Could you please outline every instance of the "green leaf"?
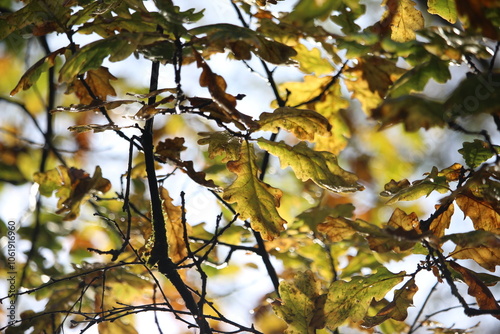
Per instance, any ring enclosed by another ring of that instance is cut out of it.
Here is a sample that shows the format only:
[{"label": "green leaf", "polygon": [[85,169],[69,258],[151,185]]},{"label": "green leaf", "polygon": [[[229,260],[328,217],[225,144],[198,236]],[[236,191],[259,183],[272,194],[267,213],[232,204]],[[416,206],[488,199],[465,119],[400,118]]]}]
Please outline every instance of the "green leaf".
[{"label": "green leaf", "polygon": [[410,95],[406,95],[399,97],[385,100],[382,105],[377,108],[372,110],[372,116],[381,122],[381,129],[387,128],[399,123],[403,123],[406,131],[415,132],[421,128],[428,129],[435,126],[443,127],[446,124],[444,119],[445,115],[444,108],[442,104],[422,97]]},{"label": "green leaf", "polygon": [[457,12],[456,7],[455,0],[428,0],[428,11],[429,13],[438,15],[449,22],[453,24],[457,21]]},{"label": "green leaf", "polygon": [[323,57],[320,50],[317,48],[313,48],[309,50],[304,44],[299,44],[293,48],[297,51],[297,55],[292,58],[297,61],[298,61],[300,70],[306,73],[310,74],[315,73],[317,76],[321,75],[333,73],[335,69],[326,58]]},{"label": "green leaf", "polygon": [[242,144],[240,139],[232,135],[226,131],[221,132],[212,132],[214,133],[202,132],[198,134],[206,138],[198,139],[198,144],[203,145],[209,144],[208,150],[209,156],[212,160],[217,156],[223,156],[222,162],[227,162],[231,160],[238,160],[240,153]]},{"label": "green leaf", "polygon": [[230,203],[236,203],[236,210],[240,215],[240,219],[249,219],[253,229],[262,233],[263,238],[270,240],[278,236],[280,232],[284,229],[285,220],[281,218],[277,210],[280,204],[280,199],[282,196],[282,191],[267,184],[259,180],[258,175],[259,171],[256,162],[256,156],[253,146],[246,142],[242,145],[239,161],[228,161],[227,168],[238,176],[236,180],[228,187],[224,190],[223,199]]},{"label": "green leaf", "polygon": [[494,153],[492,149],[487,142],[475,138],[474,142],[463,142],[463,148],[459,149],[458,151],[463,157],[466,163],[469,167],[473,169],[477,167],[492,157]]},{"label": "green leaf", "polygon": [[258,122],[260,126],[259,130],[277,132],[282,128],[293,133],[298,139],[313,141],[315,134],[326,136],[330,135],[331,126],[326,118],[315,111],[306,109],[300,109],[289,107],[276,108],[273,113],[269,113],[265,112],[261,114]]},{"label": "green leaf", "polygon": [[309,148],[305,142],[301,142],[293,147],[288,145],[283,142],[273,142],[262,138],[258,138],[258,145],[270,153],[279,157],[282,169],[291,166],[297,177],[303,181],[311,180],[321,187],[334,192],[351,192],[361,190],[364,188],[357,183],[358,178],[353,174],[342,169],[338,164],[336,156],[329,152],[318,152]]},{"label": "green leaf", "polygon": [[44,196],[51,196],[53,191],[57,190],[56,195],[59,199],[57,206],[57,214],[65,214],[64,220],[73,220],[77,218],[80,212],[80,205],[89,198],[89,194],[97,192],[106,193],[111,187],[110,181],[102,177],[102,172],[100,167],[96,166],[94,174],[92,177],[83,170],[74,168],[68,168],[64,166],[60,166],[56,168],[45,172],[38,172],[33,175],[34,182],[39,183],[39,191]]},{"label": "green leaf", "polygon": [[341,280],[335,281],[330,285],[325,306],[324,312],[326,320],[326,325],[329,329],[334,330],[341,325],[348,319],[354,322],[362,321],[367,313],[369,307],[372,300],[381,300],[394,286],[403,281],[405,272],[394,274],[382,267],[375,274],[364,277],[355,276],[348,282]]},{"label": "green leaf", "polygon": [[366,317],[363,322],[362,326],[367,328],[371,328],[389,319],[393,319],[399,321],[404,321],[408,315],[407,308],[413,305],[413,297],[418,290],[417,286],[414,279],[412,277],[401,289],[395,290],[394,295],[393,301],[388,304],[378,312],[375,316],[371,317]]},{"label": "green leaf", "polygon": [[110,56],[109,60],[112,62],[117,62],[127,58],[141,45],[145,45],[165,39],[158,34],[148,33],[122,33],[114,36],[96,41],[86,45],[80,49],[70,58],[66,62],[60,70],[60,74],[59,81],[69,82],[76,76],[85,72],[91,69],[100,67],[105,57]]},{"label": "green leaf", "polygon": [[32,66],[25,72],[16,86],[11,92],[10,95],[12,96],[16,94],[21,90],[25,90],[29,89],[32,85],[36,83],[42,73],[47,71],[50,68],[54,66],[56,56],[63,54],[66,50],[65,46],[42,58]]},{"label": "green leaf", "polygon": [[[394,195],[386,204],[390,205],[400,201],[412,201],[424,196],[428,196],[431,192],[436,190],[441,193],[449,192],[448,184],[445,176],[440,176],[436,167],[433,167],[432,171],[425,179],[414,181],[410,186],[407,180],[402,181],[406,181],[404,186],[393,188],[387,185],[382,195],[387,196]],[[395,193],[391,192],[393,191],[398,191]],[[394,181],[392,180],[390,184]]]},{"label": "green leaf", "polygon": [[452,78],[449,69],[449,65],[447,61],[443,61],[436,57],[431,57],[430,60],[415,67],[400,77],[391,88],[389,95],[390,97],[394,98],[414,92],[418,92],[423,91],[429,80],[432,79],[439,83],[444,83]]},{"label": "green leaf", "polygon": [[482,113],[494,113],[500,111],[500,73],[489,73],[491,74],[468,75],[452,93],[445,103],[445,108],[448,110],[446,116],[451,119]]},{"label": "green leaf", "polygon": [[279,286],[279,289],[281,302],[273,302],[273,308],[275,313],[287,323],[288,327],[284,333],[289,334],[316,334],[316,329],[324,327],[320,321],[314,322],[313,319],[317,311],[317,305],[320,300],[320,282],[316,281],[311,270],[306,272],[296,274],[293,281],[282,281]]},{"label": "green leaf", "polygon": [[206,35],[195,41],[211,51],[220,52],[225,52],[228,47],[231,51],[236,59],[250,59],[252,53],[264,60],[274,64],[293,63],[289,58],[298,54],[293,48],[273,40],[257,32],[250,29],[230,24],[214,24],[198,27],[190,30],[189,33],[193,35]]},{"label": "green leaf", "polygon": [[301,23],[305,23],[314,19],[318,19],[323,20],[327,18],[331,12],[339,8],[341,4],[341,0],[326,0],[322,1],[312,0],[300,0],[295,6],[289,16],[289,20],[296,21]]}]

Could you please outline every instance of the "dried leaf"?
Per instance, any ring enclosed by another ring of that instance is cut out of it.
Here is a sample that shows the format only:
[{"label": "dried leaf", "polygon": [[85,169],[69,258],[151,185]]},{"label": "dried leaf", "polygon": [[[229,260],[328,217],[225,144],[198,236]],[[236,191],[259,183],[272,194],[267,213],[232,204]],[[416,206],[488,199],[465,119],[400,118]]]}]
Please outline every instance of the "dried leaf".
[{"label": "dried leaf", "polygon": [[190,231],[191,227],[187,223],[182,221],[182,207],[173,205],[173,200],[169,195],[168,190],[161,186],[159,189],[162,202],[162,207],[166,225],[169,258],[170,257],[174,263],[178,263],[187,258],[188,252],[184,235],[184,230],[185,228],[188,236],[192,232]]},{"label": "dried leaf", "polygon": [[455,201],[463,212],[465,216],[469,217],[472,221],[476,230],[482,229],[488,231],[492,231],[500,229],[500,215],[492,206],[490,202],[475,196],[471,191],[464,191],[461,195],[457,196]]},{"label": "dried leaf", "polygon": [[[500,306],[492,293],[482,281],[471,271],[461,266],[455,262],[449,261],[448,264],[455,270],[461,274],[465,282],[468,286],[468,294],[472,296],[476,299],[478,305],[481,310],[500,310]],[[500,320],[500,315],[492,315]]]},{"label": "dried leaf", "polygon": [[378,312],[375,316],[371,317],[366,317],[361,325],[364,327],[371,328],[389,319],[393,319],[399,321],[403,321],[407,318],[408,314],[407,310],[413,303],[413,297],[418,290],[417,286],[414,279],[412,277],[401,289],[395,290],[393,300]]},{"label": "dried leaf", "polygon": [[498,232],[492,232],[481,230],[477,230],[466,233],[459,233],[447,235],[441,238],[443,241],[450,240],[454,242],[457,246],[450,254],[453,258],[460,259],[472,259],[484,268],[490,271],[495,271],[496,266],[500,265],[500,238]]}]

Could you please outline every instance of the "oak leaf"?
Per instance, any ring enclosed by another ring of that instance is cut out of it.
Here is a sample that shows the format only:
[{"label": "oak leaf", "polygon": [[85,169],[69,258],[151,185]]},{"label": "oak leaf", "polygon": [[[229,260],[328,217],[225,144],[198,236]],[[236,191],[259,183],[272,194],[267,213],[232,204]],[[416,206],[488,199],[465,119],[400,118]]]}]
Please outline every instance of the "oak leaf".
[{"label": "oak leaf", "polygon": [[236,174],[237,178],[231,185],[224,190],[223,199],[230,203],[236,203],[236,210],[240,215],[240,219],[249,219],[253,229],[262,233],[264,239],[271,240],[278,235],[284,229],[283,225],[287,222],[278,214],[277,208],[280,204],[280,200],[283,194],[281,190],[273,187],[259,180],[258,175],[259,171],[256,162],[256,156],[253,147],[248,142],[244,142],[241,149],[239,160],[233,161],[227,162],[227,169]]}]

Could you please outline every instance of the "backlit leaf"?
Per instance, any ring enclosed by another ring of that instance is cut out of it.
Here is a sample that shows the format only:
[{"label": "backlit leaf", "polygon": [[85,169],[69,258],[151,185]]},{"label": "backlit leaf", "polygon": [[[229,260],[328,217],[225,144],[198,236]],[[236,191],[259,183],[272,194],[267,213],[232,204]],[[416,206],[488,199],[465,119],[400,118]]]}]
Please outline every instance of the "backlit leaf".
[{"label": "backlit leaf", "polygon": [[487,142],[475,138],[474,142],[463,142],[463,148],[459,149],[458,151],[463,157],[466,163],[469,167],[473,169],[477,167],[489,159],[494,155],[494,152]]},{"label": "backlit leaf", "polygon": [[299,67],[304,73],[320,75],[329,74],[334,73],[335,69],[326,58],[324,58],[318,48],[313,48],[309,50],[307,47],[302,44],[295,46],[294,48],[297,53],[298,54],[292,58],[297,61],[298,61]]},{"label": "backlit leaf", "polygon": [[253,229],[262,233],[264,239],[271,240],[278,235],[284,228],[285,220],[281,218],[277,210],[280,204],[280,199],[282,196],[282,191],[267,184],[259,180],[258,175],[259,171],[256,162],[256,157],[253,146],[247,142],[243,142],[239,160],[235,161],[229,161],[226,166],[229,170],[237,175],[237,179],[228,187],[224,190],[223,199],[230,203],[236,203],[236,210],[240,215],[240,219],[249,219]]},{"label": "backlit leaf", "polygon": [[338,164],[336,156],[328,152],[318,152],[309,148],[305,142],[301,142],[293,147],[288,145],[283,142],[272,142],[259,137],[258,142],[259,146],[274,155],[280,157],[281,167],[285,168],[290,165],[298,178],[305,181],[310,179],[323,188],[335,192],[349,192],[361,190],[364,188],[357,183],[357,176],[342,169]]},{"label": "backlit leaf", "polygon": [[207,87],[214,101],[219,105],[220,109],[224,114],[224,116],[232,120],[236,126],[242,130],[246,128],[239,122],[241,121],[251,128],[256,128],[258,127],[256,123],[250,116],[240,113],[236,108],[237,101],[236,97],[226,92],[227,84],[223,77],[213,72],[205,61],[196,50],[193,50],[198,68],[202,68],[202,72],[199,80],[201,87]]},{"label": "backlit leaf", "polygon": [[37,172],[33,177],[34,181],[40,185],[40,193],[45,196],[50,196],[54,190],[57,190],[56,195],[59,199],[57,206],[58,207],[57,214],[64,214],[64,220],[74,220],[79,216],[81,204],[88,199],[91,193],[98,192],[105,193],[110,190],[111,186],[110,181],[102,177],[101,167],[96,166],[94,174],[92,177],[81,169],[72,168],[68,168],[64,166],[60,166],[55,169],[50,170],[46,172]]},{"label": "backlit leaf", "polygon": [[[438,175],[438,171],[436,167],[433,167],[432,172],[424,179],[413,182],[411,186],[403,187],[398,191],[394,195],[386,204],[393,204],[399,201],[412,201],[424,196],[428,196],[431,192],[436,191],[443,193],[449,191],[447,182],[445,178]],[[387,191],[383,194],[387,194]],[[397,188],[392,189],[396,190]]]},{"label": "backlit leaf", "polygon": [[117,62],[128,58],[140,45],[149,44],[164,39],[162,36],[154,34],[136,33],[122,33],[108,38],[102,39],[88,44],[76,51],[76,53],[69,58],[60,70],[59,82],[66,82],[71,81],[74,77],[91,69],[99,68],[106,57],[110,56],[109,59],[112,62]]},{"label": "backlit leaf", "polygon": [[232,51],[236,59],[251,59],[251,53],[255,53],[260,58],[274,64],[292,63],[290,58],[297,54],[294,49],[284,44],[277,42],[266,37],[257,32],[250,29],[230,24],[214,24],[191,29],[189,32],[194,35],[207,35],[201,38],[200,42],[206,43],[205,48],[212,49],[218,52],[224,52],[228,48]]},{"label": "backlit leaf", "polygon": [[47,71],[50,68],[54,66],[55,62],[56,56],[64,54],[66,50],[65,47],[57,50],[44,57],[37,62],[26,71],[21,78],[15,88],[11,91],[10,95],[12,96],[16,95],[20,91],[29,89],[32,85],[36,83],[42,73]]},{"label": "backlit leaf", "polygon": [[362,326],[364,327],[371,328],[375,326],[380,324],[388,319],[393,319],[399,321],[404,321],[408,315],[407,308],[413,305],[413,297],[418,290],[417,286],[414,279],[412,277],[401,289],[395,290],[393,300],[378,312],[375,316],[371,317],[366,317],[363,322]]},{"label": "backlit leaf", "polygon": [[406,131],[414,132],[421,128],[428,129],[435,126],[442,127],[446,124],[444,117],[444,107],[441,103],[426,99],[422,97],[410,95],[406,95],[397,98],[385,100],[381,106],[373,110],[372,115],[375,119],[381,121],[381,129],[383,129],[399,123],[403,123]]},{"label": "backlit leaf", "polygon": [[456,7],[455,0],[428,0],[428,9],[429,13],[438,15],[444,19],[451,23],[455,23],[457,19],[457,12]]},{"label": "backlit leaf", "polygon": [[498,232],[492,232],[481,230],[477,230],[466,233],[459,233],[447,235],[442,238],[443,241],[450,240],[454,242],[457,246],[450,254],[454,259],[472,259],[478,263],[479,265],[488,270],[493,272],[500,263],[500,238]]},{"label": "backlit leaf", "polygon": [[215,132],[211,133],[203,132],[198,135],[205,137],[198,140],[198,144],[203,145],[209,144],[208,151],[209,156],[212,160],[217,156],[222,156],[222,162],[227,162],[231,160],[238,160],[240,153],[242,143],[240,138],[233,136],[226,131],[222,132]]},{"label": "backlit leaf", "polygon": [[83,84],[80,79],[76,78],[69,86],[66,92],[66,94],[74,92],[82,104],[89,104],[93,102],[94,98],[90,94],[87,88],[88,87],[98,100],[106,101],[107,96],[116,96],[116,92],[110,82],[112,80],[118,80],[109,72],[108,68],[101,66],[101,67],[87,71],[84,78],[86,85]]},{"label": "backlit leaf", "polygon": [[[451,222],[451,218],[454,212],[454,205],[449,205],[447,209],[442,213],[438,216],[433,219],[431,224],[430,225],[429,230],[432,231],[435,236],[439,238],[443,236],[445,232],[443,231],[449,227]],[[436,205],[435,207],[437,211],[440,205]]]},{"label": "backlit leaf", "polygon": [[415,67],[403,75],[395,82],[390,91],[389,95],[393,98],[408,94],[411,92],[418,92],[423,91],[430,79],[434,79],[437,83],[444,83],[452,78],[448,67],[448,63],[436,57],[431,57],[429,61],[423,63]]},{"label": "backlit leaf", "polygon": [[[448,263],[452,268],[460,273],[465,282],[468,286],[468,294],[472,296],[476,299],[478,305],[481,310],[500,310],[500,306],[492,293],[482,281],[482,280],[477,277],[474,272],[471,271],[454,262],[450,261]],[[500,320],[500,315],[492,315]]]},{"label": "backlit leaf", "polygon": [[328,237],[330,241],[335,242],[339,242],[349,238],[356,233],[356,231],[346,219],[347,218],[339,217],[335,218],[331,217],[326,217],[326,220],[322,223],[318,225],[317,230],[320,232],[325,233]]},{"label": "backlit leaf", "polygon": [[164,187],[160,187],[160,197],[162,201],[162,207],[166,225],[168,248],[168,253],[173,262],[176,263],[180,262],[186,258],[188,254],[186,243],[184,236],[184,228],[188,236],[190,232],[191,227],[185,222],[182,221],[182,208],[173,204],[173,200],[169,195],[168,191]]},{"label": "backlit leaf", "polygon": [[355,276],[348,282],[341,280],[335,281],[330,285],[324,311],[327,328],[334,330],[341,325],[348,319],[354,322],[362,321],[367,313],[369,307],[372,300],[381,300],[392,288],[403,280],[405,273],[401,272],[397,274],[393,274],[384,268],[380,268],[377,273],[363,277]]},{"label": "backlit leaf", "polygon": [[490,202],[475,196],[472,192],[468,191],[456,197],[456,202],[461,210],[463,211],[465,216],[469,217],[472,221],[476,230],[482,229],[488,231],[494,231],[500,228],[500,214],[492,206]]},{"label": "backlit leaf", "polygon": [[282,318],[289,325],[284,333],[289,334],[315,334],[317,328],[323,328],[320,323],[318,327],[312,320],[316,313],[321,312],[321,310],[316,310],[318,301],[321,292],[320,287],[320,282],[315,279],[311,270],[306,272],[297,274],[292,281],[282,281],[279,286],[280,300],[273,303],[273,308],[276,314]]},{"label": "backlit leaf", "polygon": [[382,3],[387,6],[387,10],[383,15],[380,23],[384,29],[390,29],[390,36],[394,41],[403,42],[414,40],[416,37],[415,31],[419,30],[424,28],[424,19],[421,12],[415,8],[415,2],[411,0],[386,0]]},{"label": "backlit leaf", "polygon": [[331,12],[336,9],[340,6],[341,2],[340,0],[326,0],[322,1],[314,0],[300,0],[295,6],[290,14],[290,20],[299,22],[304,23],[314,19],[326,19]]},{"label": "backlit leaf", "polygon": [[330,135],[331,126],[326,118],[320,114],[312,110],[304,109],[299,109],[288,107],[277,108],[273,113],[262,113],[258,122],[260,126],[260,130],[276,132],[281,128],[291,132],[299,138],[299,139],[312,141],[314,139],[314,135],[317,134],[324,136]]}]

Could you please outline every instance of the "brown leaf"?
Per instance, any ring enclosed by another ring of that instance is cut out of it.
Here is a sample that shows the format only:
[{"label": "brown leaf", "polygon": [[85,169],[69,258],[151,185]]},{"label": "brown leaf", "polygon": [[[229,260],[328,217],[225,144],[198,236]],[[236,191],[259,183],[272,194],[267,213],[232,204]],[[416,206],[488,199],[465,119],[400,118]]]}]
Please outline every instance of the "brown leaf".
[{"label": "brown leaf", "polygon": [[465,26],[481,32],[483,36],[496,40],[500,37],[498,28],[488,17],[488,8],[498,6],[498,2],[487,0],[477,0],[473,1],[456,1],[457,10]]},{"label": "brown leaf", "polygon": [[[455,262],[449,261],[448,264],[455,270],[461,274],[464,281],[469,287],[468,290],[468,294],[475,297],[479,307],[481,310],[500,310],[500,306],[492,293],[484,283],[471,271],[461,266]],[[500,320],[500,315],[492,315]]]},{"label": "brown leaf", "polygon": [[201,87],[207,87],[214,101],[220,106],[226,117],[236,122],[237,127],[240,121],[246,124],[248,127],[256,129],[258,125],[250,116],[240,113],[236,108],[237,101],[236,97],[226,92],[227,86],[225,79],[221,76],[212,72],[209,66],[197,51],[193,49],[193,50],[198,68],[202,68],[202,73],[199,80]]},{"label": "brown leaf", "polygon": [[489,202],[477,197],[476,197],[469,189],[456,197],[456,202],[465,215],[471,219],[476,230],[482,229],[488,231],[492,231],[500,228],[500,214],[493,208]]},{"label": "brown leaf", "polygon": [[[437,217],[433,220],[429,228],[430,232],[431,230],[435,236],[439,238],[443,236],[444,234],[444,230],[448,228],[450,224],[452,215],[453,215],[454,211],[454,205],[449,205],[448,209],[442,213]],[[437,205],[435,206],[436,210],[441,206]]]},{"label": "brown leaf", "polygon": [[182,207],[173,204],[168,192],[164,187],[160,187],[160,196],[162,200],[163,213],[165,217],[169,256],[175,264],[187,258],[188,252],[184,236],[185,230],[184,232],[185,227],[187,235],[189,235],[191,228],[187,223],[182,221]]},{"label": "brown leaf", "polygon": [[[101,101],[105,101],[107,96],[116,96],[116,92],[109,80],[118,80],[109,72],[108,68],[101,66],[100,68],[88,70],[84,80],[94,95]],[[74,92],[82,104],[91,104],[94,100],[91,96],[85,85],[76,77],[73,82],[69,86],[66,94]]]},{"label": "brown leaf", "polygon": [[342,217],[335,218],[328,216],[325,222],[318,224],[317,228],[319,232],[321,232],[327,235],[329,239],[333,242],[339,242],[349,238],[357,231],[351,227],[346,219]]},{"label": "brown leaf", "polygon": [[185,139],[181,137],[177,137],[172,139],[168,138],[158,143],[155,149],[155,154],[158,159],[164,163],[168,160],[176,161],[180,160],[180,155],[181,151],[188,149],[184,145]]},{"label": "brown leaf", "polygon": [[500,238],[498,234],[499,230],[491,232],[483,230],[478,230],[465,233],[450,234],[442,238],[442,241],[451,240],[458,246],[449,254],[456,259],[472,259],[484,268],[490,271],[495,271],[496,266],[500,265]]}]

